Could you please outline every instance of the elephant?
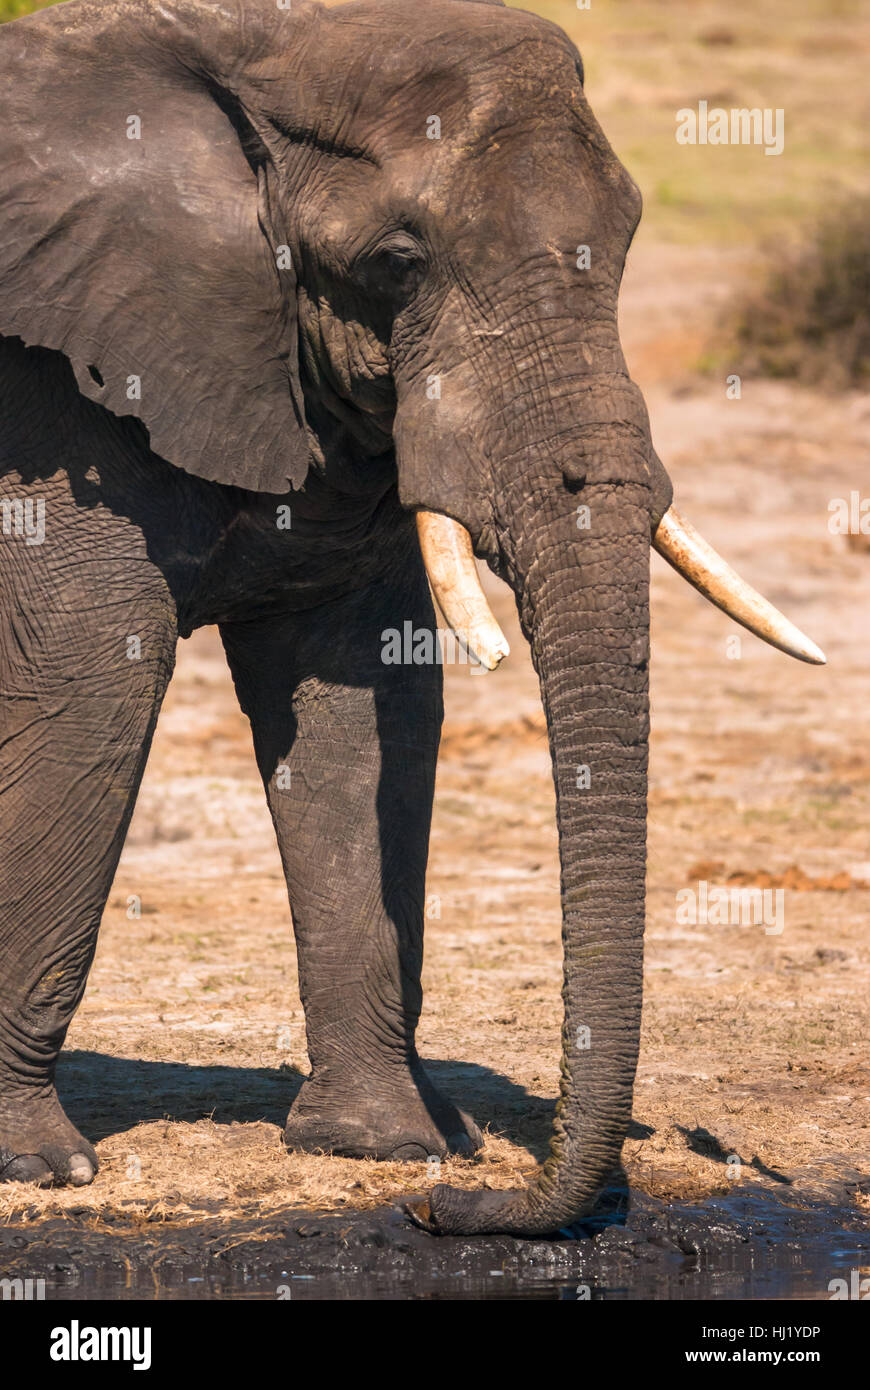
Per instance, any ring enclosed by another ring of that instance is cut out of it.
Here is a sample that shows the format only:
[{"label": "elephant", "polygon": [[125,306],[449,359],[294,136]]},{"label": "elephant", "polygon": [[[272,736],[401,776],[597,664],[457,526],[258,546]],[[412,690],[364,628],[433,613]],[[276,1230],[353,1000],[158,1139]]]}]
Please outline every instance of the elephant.
[{"label": "elephant", "polygon": [[679,513],[618,339],[617,294],[642,200],[588,107],[581,55],[559,26],[495,0],[357,0],[331,8],[306,0],[72,0],[2,26],[0,281],[2,491],[0,1031],[0,1176],[47,1185],[90,1183],[98,1157],[64,1113],[55,1088],[55,1063],[82,994],[179,638],[217,624],[271,809],[293,917],[311,1070],[291,1106],[283,1139],[290,1150],[408,1160],[479,1149],[477,1123],[434,1087],[416,1051],[428,842],[442,710],[441,664],[383,660],[383,633],[403,626],[435,630],[433,595],[468,659],[491,671],[509,654],[475,568],[479,559],[511,587],[540,684],[556,790],[564,948],[561,1083],[548,1160],[524,1189],[494,1192],[437,1184],[408,1210],[431,1233],[549,1235],[590,1214],[617,1167],[630,1118],[642,1009],[651,546],[730,617],[796,658],[821,664],[823,653],[729,567]]}]

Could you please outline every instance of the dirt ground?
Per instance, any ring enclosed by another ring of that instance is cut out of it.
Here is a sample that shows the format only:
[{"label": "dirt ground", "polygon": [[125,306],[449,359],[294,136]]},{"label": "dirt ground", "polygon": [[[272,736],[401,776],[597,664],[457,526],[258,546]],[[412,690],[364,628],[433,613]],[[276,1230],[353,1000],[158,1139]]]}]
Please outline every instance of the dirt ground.
[{"label": "dirt ground", "polygon": [[[653,557],[652,729],[645,1016],[632,1131],[624,1153],[631,1184],[646,1197],[696,1200],[750,1182],[810,1191],[848,1173],[870,1186],[870,1059],[866,1045],[870,988],[870,546],[828,532],[828,501],[869,489],[870,399],[745,379],[741,400],[727,400],[724,380],[695,370],[720,312],[758,264],[753,236],[855,178],[863,48],[854,5],[773,6],[783,23],[769,43],[756,5],[715,5],[540,6],[582,43],[595,110],[645,192],[648,215],[629,258],[622,299],[623,341],[633,374],[646,393],[657,448],[674,478],[679,506],[716,547],[827,651],[827,668],[804,667],[743,634]],[[279,1130],[308,1065],[289,913],[273,830],[216,631],[205,629],[183,644],[107,912],[86,997],[71,1029],[58,1083],[71,1117],[97,1145],[102,1169],[87,1190],[0,1189],[0,1221],[19,1222],[65,1213],[81,1220],[192,1223],[274,1216],[287,1208],[335,1211],[378,1207],[436,1177],[427,1167],[285,1154]],[[449,667],[431,856],[421,1048],[435,1078],[486,1127],[486,1148],[475,1160],[442,1163],[440,1176],[458,1184],[506,1187],[526,1179],[546,1152],[558,1075],[561,957],[554,799],[538,690],[507,590],[488,577],[494,607],[511,641],[512,657],[493,677]],[[715,177],[707,165],[674,162],[673,108],[702,95],[750,105],[760,90],[774,106],[787,91],[798,128],[790,167],[748,151],[725,151]],[[783,930],[679,922],[676,894],[700,882],[783,887]]]}]

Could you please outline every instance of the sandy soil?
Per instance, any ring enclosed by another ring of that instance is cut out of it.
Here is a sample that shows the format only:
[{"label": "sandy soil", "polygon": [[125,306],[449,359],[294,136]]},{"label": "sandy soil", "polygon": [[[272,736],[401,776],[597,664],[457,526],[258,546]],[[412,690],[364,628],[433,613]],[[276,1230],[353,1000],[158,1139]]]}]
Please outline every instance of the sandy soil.
[{"label": "sandy soil", "polygon": [[[728,557],[828,651],[828,668],[802,667],[744,634],[735,656],[736,629],[654,557],[651,796],[645,1020],[633,1128],[624,1156],[632,1184],[651,1196],[698,1198],[748,1180],[808,1188],[849,1171],[870,1180],[870,1066],[866,1046],[870,956],[870,733],[866,719],[870,658],[870,550],[828,532],[828,502],[866,484],[870,402],[857,396],[826,397],[780,384],[745,381],[742,400],[726,400],[724,382],[691,374],[695,348],[742,273],[742,259],[641,242],[632,253],[623,295],[623,338],[634,374],[647,393],[656,443],[675,480],[680,506]],[[275,1213],[285,1207],[370,1207],[430,1183],[428,1167],[286,1155],[279,1128],[307,1066],[290,922],[278,854],[251,752],[248,724],[237,708],[216,632],[206,629],[184,644],[105,919],[94,969],[60,1069],[60,1090],[73,1118],[97,1144],[102,1169],[93,1187],[71,1192],[9,1187],[0,1192],[0,1217],[15,1220],[52,1212],[182,1222]],[[507,589],[487,581],[514,655],[493,678],[450,668],[431,857],[422,1049],[436,1078],[488,1128],[483,1155],[441,1165],[452,1183],[509,1186],[526,1177],[546,1151],[557,1081],[561,955],[553,792],[537,689]],[[676,893],[702,879],[723,886],[733,877],[784,889],[783,930],[770,935],[760,926],[690,926],[677,921]],[[141,900],[141,918],[127,916],[133,895]]]}]

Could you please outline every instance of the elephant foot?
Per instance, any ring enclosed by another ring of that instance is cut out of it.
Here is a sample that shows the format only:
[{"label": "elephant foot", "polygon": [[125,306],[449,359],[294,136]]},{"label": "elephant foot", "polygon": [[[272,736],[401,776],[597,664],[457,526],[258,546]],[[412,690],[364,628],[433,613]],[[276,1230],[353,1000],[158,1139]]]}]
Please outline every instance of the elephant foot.
[{"label": "elephant foot", "polygon": [[8,1099],[0,1090],[0,1182],[30,1182],[42,1187],[61,1185],[82,1186],[92,1182],[98,1168],[98,1160],[93,1148],[69,1121],[55,1093],[40,1093],[22,1098]]},{"label": "elephant foot", "polygon": [[417,1161],[454,1154],[469,1157],[482,1147],[483,1137],[473,1119],[442,1096],[419,1065],[389,1079],[368,1077],[351,1080],[329,1075],[328,1070],[306,1080],[291,1108],[284,1133],[284,1142],[289,1150],[326,1153],[346,1157]]}]

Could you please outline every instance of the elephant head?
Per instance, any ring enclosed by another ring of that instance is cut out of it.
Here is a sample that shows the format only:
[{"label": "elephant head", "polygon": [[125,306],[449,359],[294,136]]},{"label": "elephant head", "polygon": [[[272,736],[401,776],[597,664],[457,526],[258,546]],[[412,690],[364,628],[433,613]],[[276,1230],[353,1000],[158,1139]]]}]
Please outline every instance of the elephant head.
[{"label": "elephant head", "polygon": [[527,1190],[484,1194],[438,1186],[415,1215],[433,1231],[549,1233],[587,1213],[617,1162],[629,1120],[640,1025],[644,913],[650,544],[730,616],[798,658],[821,662],[821,653],[734,574],[674,510],[669,480],[653,449],[644,401],[627,373],[617,331],[617,297],[626,253],[640,215],[640,193],[609,147],[586,102],[580,56],[559,27],[494,0],[361,0],[335,8],[270,0],[84,0],[46,11],[0,31],[7,85],[0,176],[7,212],[0,226],[0,331],[68,354],[82,392],[116,414],[140,417],[154,451],[189,473],[240,488],[283,494],[323,464],[336,427],[352,442],[355,485],[393,469],[402,505],[416,512],[424,561],[447,620],[487,667],[508,651],[476,579],[475,553],[511,584],[541,684],[556,788],[561,860],[564,964],[561,1094],[548,1161]]}]

